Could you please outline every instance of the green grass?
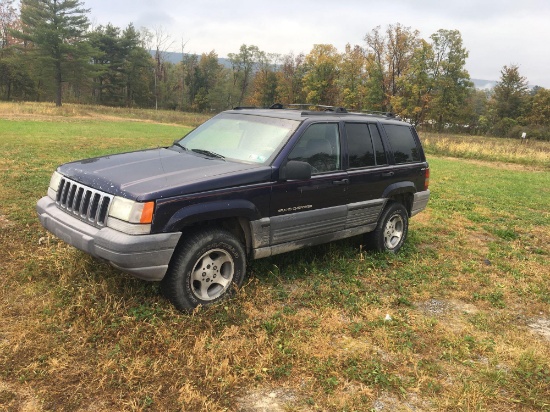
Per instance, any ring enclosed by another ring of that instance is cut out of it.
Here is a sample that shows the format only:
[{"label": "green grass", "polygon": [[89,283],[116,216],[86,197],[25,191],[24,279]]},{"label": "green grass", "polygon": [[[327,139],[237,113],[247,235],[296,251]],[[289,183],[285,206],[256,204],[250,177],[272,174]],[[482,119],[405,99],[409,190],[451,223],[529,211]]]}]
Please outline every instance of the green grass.
[{"label": "green grass", "polygon": [[[81,120],[68,122],[36,121],[29,120],[17,121],[0,119],[0,151],[4,154],[6,163],[3,172],[3,180],[7,189],[11,189],[13,194],[20,194],[26,210],[35,202],[36,195],[46,187],[50,177],[57,165],[70,161],[114,153],[170,145],[172,141],[186,134],[191,128],[187,126],[166,125],[136,122],[113,122],[97,120]],[[13,204],[6,202],[4,206],[6,210],[17,209],[21,210],[21,203]],[[51,172],[49,177],[46,171]]]},{"label": "green grass", "polygon": [[189,130],[171,119],[169,124],[109,119],[87,107],[87,119],[60,115],[0,119],[0,177],[0,243],[3,253],[0,258],[0,410],[57,410],[61,411],[164,410],[220,411],[242,409],[275,393],[277,402],[292,411],[334,411],[371,410],[383,405],[385,410],[550,410],[550,342],[529,325],[550,321],[550,285],[548,279],[550,174],[543,168],[430,156],[432,197],[427,210],[411,220],[409,239],[399,255],[366,253],[360,237],[250,262],[248,280],[233,300],[183,316],[159,295],[158,285],[137,280],[68,246],[47,233],[38,223],[33,205],[45,193],[51,173],[59,163],[100,154],[167,145]]}]

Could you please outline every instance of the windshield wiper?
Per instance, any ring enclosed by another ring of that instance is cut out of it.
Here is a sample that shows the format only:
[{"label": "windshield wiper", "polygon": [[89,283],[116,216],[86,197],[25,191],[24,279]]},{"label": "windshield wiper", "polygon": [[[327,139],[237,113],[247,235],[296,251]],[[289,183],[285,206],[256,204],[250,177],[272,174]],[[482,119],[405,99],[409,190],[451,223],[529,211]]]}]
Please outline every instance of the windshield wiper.
[{"label": "windshield wiper", "polygon": [[225,158],[224,156],[214,152],[202,149],[191,149],[191,151],[201,154],[211,157],[222,159],[226,159]]}]

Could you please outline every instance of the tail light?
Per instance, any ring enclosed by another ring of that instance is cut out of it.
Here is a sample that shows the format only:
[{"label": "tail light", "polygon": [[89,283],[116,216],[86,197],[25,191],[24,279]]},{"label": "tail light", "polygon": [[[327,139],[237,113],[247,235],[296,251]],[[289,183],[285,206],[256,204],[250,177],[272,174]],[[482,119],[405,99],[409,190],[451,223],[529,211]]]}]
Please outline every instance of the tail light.
[{"label": "tail light", "polygon": [[430,178],[430,171],[429,167],[426,167],[424,171],[425,171],[425,177],[424,190],[428,190]]}]

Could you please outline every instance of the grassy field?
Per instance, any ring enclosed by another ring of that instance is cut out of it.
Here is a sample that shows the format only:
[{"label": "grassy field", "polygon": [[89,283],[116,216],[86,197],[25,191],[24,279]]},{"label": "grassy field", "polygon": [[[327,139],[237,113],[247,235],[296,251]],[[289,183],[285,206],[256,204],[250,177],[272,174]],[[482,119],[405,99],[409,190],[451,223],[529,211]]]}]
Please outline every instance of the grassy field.
[{"label": "grassy field", "polygon": [[495,151],[479,158],[477,145],[451,150],[461,137],[421,136],[425,140],[449,139],[446,150],[428,142],[432,197],[427,210],[412,219],[408,242],[398,256],[364,252],[361,237],[251,262],[248,281],[233,300],[184,316],[159,295],[158,285],[137,280],[62,243],[41,228],[34,210],[35,201],[46,193],[49,178],[56,165],[69,160],[132,149],[167,145],[201,119],[182,114],[99,109],[69,105],[58,111],[49,105],[0,105],[0,247],[0,411],[274,411],[550,411],[550,214],[549,143],[538,145],[542,160],[532,163],[530,151],[505,159],[496,147],[515,144],[505,139],[492,141]]},{"label": "grassy field", "polygon": [[427,133],[421,134],[425,150],[430,154],[440,156],[450,156],[468,159],[477,160],[504,162],[519,164],[536,168],[540,167],[550,170],[550,156],[549,143],[544,141],[528,140],[524,142],[520,139],[505,139],[493,137],[480,136],[458,135]]}]

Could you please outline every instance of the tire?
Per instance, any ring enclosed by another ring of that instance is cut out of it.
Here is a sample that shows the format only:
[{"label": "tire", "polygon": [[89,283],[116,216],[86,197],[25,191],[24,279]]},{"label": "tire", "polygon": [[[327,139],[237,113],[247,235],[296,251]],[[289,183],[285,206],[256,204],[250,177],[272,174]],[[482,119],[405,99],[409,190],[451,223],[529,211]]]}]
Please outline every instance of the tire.
[{"label": "tire", "polygon": [[391,202],[384,210],[381,215],[376,229],[372,232],[366,234],[366,238],[367,244],[371,249],[382,252],[397,253],[403,245],[406,239],[408,231],[408,214],[406,209],[401,203]]},{"label": "tire", "polygon": [[188,312],[200,305],[209,305],[226,298],[232,294],[234,290],[242,285],[246,270],[246,258],[244,248],[237,238],[225,229],[209,228],[191,233],[175,250],[167,272],[161,283],[161,290],[164,296],[180,311]]}]

